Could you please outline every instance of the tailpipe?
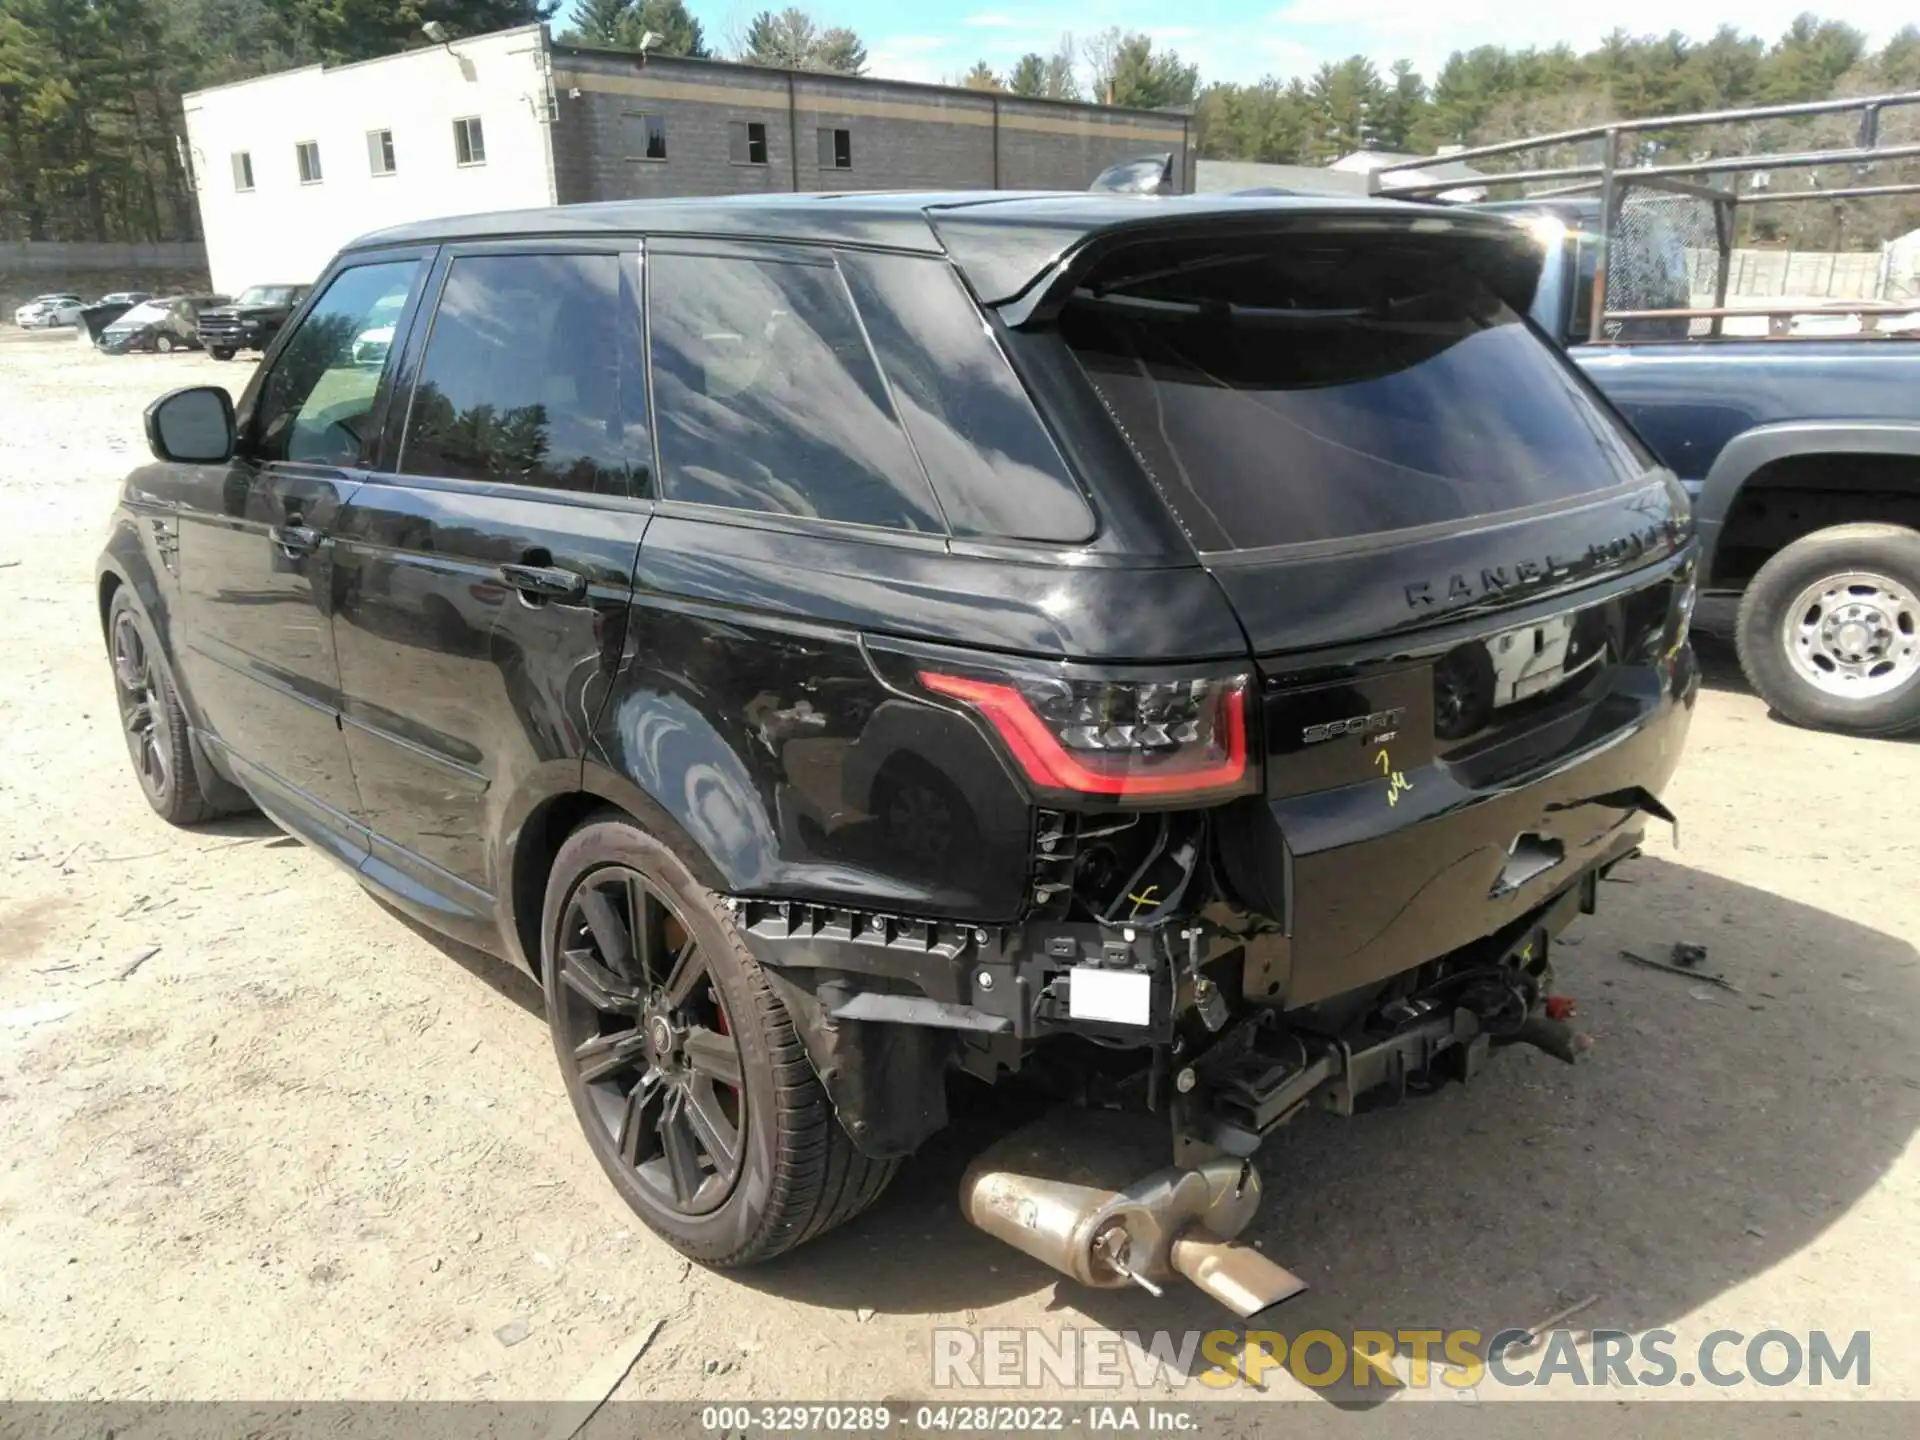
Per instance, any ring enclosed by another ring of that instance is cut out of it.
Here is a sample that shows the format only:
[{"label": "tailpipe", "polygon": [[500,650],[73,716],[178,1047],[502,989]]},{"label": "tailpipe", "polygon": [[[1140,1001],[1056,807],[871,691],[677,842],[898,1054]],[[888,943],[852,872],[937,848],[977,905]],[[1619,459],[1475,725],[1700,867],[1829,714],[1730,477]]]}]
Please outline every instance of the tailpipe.
[{"label": "tailpipe", "polygon": [[1248,1161],[1223,1156],[1191,1169],[1171,1167],[1128,1182],[1122,1177],[1139,1171],[1137,1152],[1084,1112],[1067,1121],[1050,1119],[1011,1134],[978,1156],[963,1177],[960,1196],[963,1215],[978,1228],[1085,1285],[1101,1289],[1136,1285],[1158,1296],[1177,1277],[1184,1277],[1244,1319],[1303,1292],[1306,1283],[1236,1238],[1253,1219],[1260,1200],[1259,1176]]}]

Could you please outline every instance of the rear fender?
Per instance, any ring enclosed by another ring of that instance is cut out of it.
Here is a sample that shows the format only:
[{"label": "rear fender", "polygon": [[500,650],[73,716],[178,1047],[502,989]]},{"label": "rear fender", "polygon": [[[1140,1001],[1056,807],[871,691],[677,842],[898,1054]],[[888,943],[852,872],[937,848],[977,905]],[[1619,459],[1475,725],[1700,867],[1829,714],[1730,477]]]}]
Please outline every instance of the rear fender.
[{"label": "rear fender", "polygon": [[1701,572],[1709,585],[1716,579],[1715,552],[1726,521],[1743,487],[1762,468],[1780,460],[1813,455],[1886,455],[1920,459],[1920,424],[1847,421],[1802,421],[1755,427],[1733,438],[1722,448],[1694,499],[1695,517],[1703,548]]}]

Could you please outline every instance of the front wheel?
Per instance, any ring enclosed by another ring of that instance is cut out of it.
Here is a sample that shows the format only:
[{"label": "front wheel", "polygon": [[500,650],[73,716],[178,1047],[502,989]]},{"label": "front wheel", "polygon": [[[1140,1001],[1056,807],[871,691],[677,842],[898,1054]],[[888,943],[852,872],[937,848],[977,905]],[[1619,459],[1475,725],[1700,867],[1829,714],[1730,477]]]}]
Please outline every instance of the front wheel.
[{"label": "front wheel", "polygon": [[175,343],[169,335],[161,334],[155,338],[154,347],[157,352],[163,354],[170,353],[175,347]]},{"label": "front wheel", "polygon": [[207,820],[220,812],[201,793],[189,748],[188,723],[176,692],[158,657],[152,631],[125,589],[117,591],[109,610],[109,646],[124,737],[141,791],[154,811],[171,824],[184,825]]},{"label": "front wheel", "polygon": [[856,1215],[878,1197],[897,1165],[861,1156],[839,1124],[787,1013],[719,898],[699,885],[671,851],[623,817],[610,812],[573,833],[556,857],[544,904],[542,967],[548,1017],[564,1083],[593,1153],[625,1201],[648,1226],[688,1257],[721,1268],[768,1259]]},{"label": "front wheel", "polygon": [[1836,526],[1810,534],[1781,550],[1762,567],[1745,592],[1739,612],[1737,642],[1743,669],[1760,696],[1783,717],[1798,724],[1865,735],[1889,735],[1920,727],[1920,532],[1901,526],[1865,523]]},{"label": "front wheel", "polygon": [[234,349],[227,347],[210,347],[209,352],[216,361],[229,361],[233,359],[236,353]]}]

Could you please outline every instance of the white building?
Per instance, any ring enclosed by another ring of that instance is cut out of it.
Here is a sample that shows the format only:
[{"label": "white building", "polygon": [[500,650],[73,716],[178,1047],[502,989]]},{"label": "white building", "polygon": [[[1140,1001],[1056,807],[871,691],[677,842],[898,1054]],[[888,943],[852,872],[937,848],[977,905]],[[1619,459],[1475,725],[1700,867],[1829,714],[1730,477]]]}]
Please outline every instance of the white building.
[{"label": "white building", "polygon": [[185,116],[213,287],[234,294],[250,284],[312,281],[344,243],[370,231],[419,218],[554,204],[556,194],[547,130],[553,102],[541,26],[533,25],[355,64],[300,69],[185,95]]}]

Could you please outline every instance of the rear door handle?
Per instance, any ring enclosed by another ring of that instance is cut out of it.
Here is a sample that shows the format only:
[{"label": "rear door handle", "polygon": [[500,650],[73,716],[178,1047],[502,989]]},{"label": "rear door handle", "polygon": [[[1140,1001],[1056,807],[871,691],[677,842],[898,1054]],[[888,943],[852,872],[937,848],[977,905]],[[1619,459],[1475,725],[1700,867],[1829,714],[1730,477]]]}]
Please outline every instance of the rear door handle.
[{"label": "rear door handle", "polygon": [[272,539],[285,555],[292,558],[311,553],[318,548],[323,538],[321,531],[298,523],[273,528],[270,533]]},{"label": "rear door handle", "polygon": [[585,575],[560,567],[519,564],[502,564],[495,571],[500,580],[530,601],[554,600],[576,601],[587,595],[588,581]]}]

